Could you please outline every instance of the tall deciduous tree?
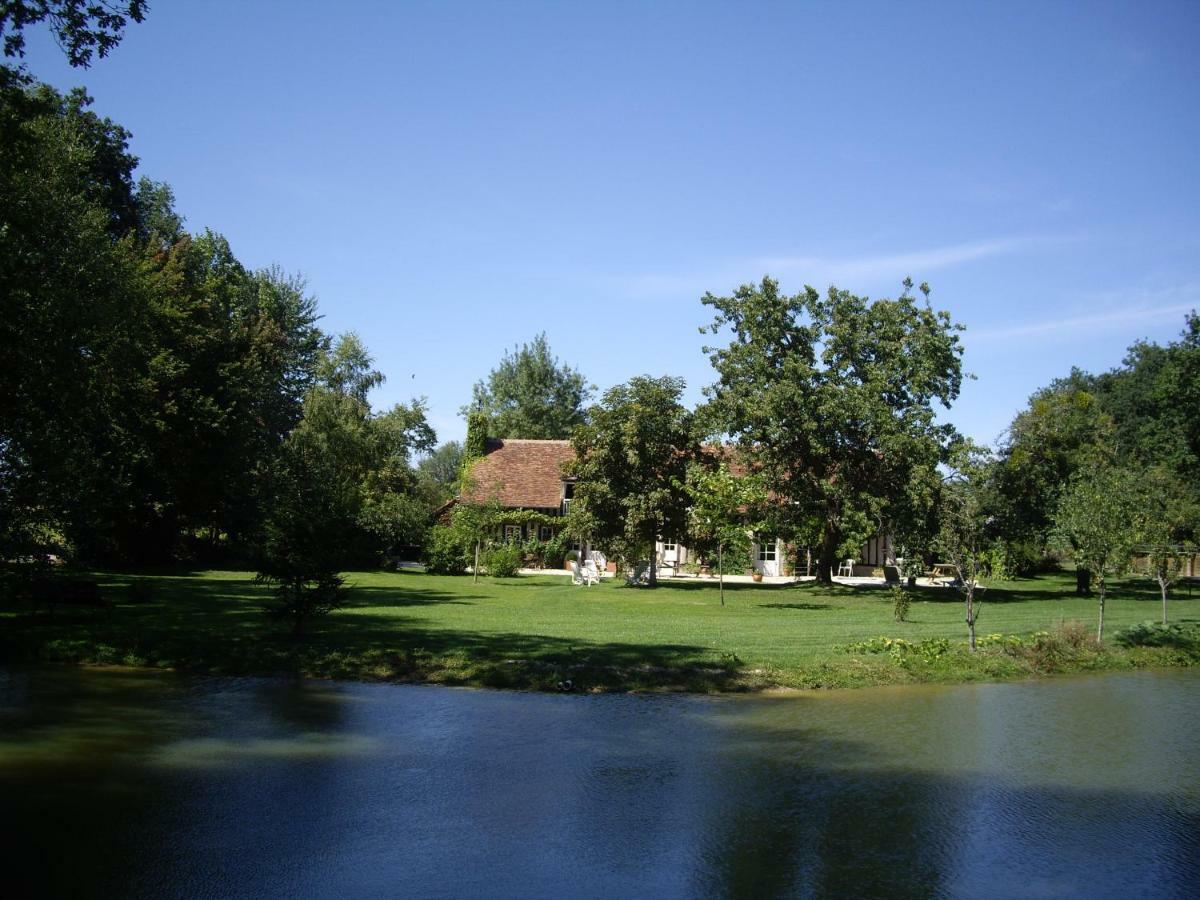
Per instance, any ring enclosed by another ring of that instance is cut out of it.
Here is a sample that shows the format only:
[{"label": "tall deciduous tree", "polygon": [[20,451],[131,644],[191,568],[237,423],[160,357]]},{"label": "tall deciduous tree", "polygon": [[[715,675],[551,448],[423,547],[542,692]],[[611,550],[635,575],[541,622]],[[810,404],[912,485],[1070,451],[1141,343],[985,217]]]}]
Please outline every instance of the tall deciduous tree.
[{"label": "tall deciduous tree", "polygon": [[585,421],[584,406],[593,391],[580,372],[561,362],[552,354],[544,333],[504,356],[496,369],[474,386],[472,404],[463,409],[464,416],[478,410],[487,415],[491,432],[496,438],[565,439],[570,437],[573,429]]},{"label": "tall deciduous tree", "polygon": [[1108,580],[1128,570],[1138,535],[1140,501],[1142,490],[1136,474],[1123,468],[1102,467],[1075,474],[1059,501],[1055,517],[1055,524],[1059,540],[1070,553],[1079,568],[1090,572],[1097,585],[1099,604],[1097,639],[1103,641],[1105,603]]},{"label": "tall deciduous tree", "polygon": [[773,495],[766,520],[775,532],[790,538],[802,538],[819,547],[818,579],[829,583],[837,556],[855,547],[931,480],[929,475],[943,459],[954,434],[953,427],[935,422],[934,401],[947,407],[958,395],[961,383],[961,346],[948,312],[936,312],[928,305],[911,297],[909,280],[899,299],[874,301],[832,287],[824,297],[810,286],[792,297],[781,293],[777,282],[767,277],[758,285],[745,284],[727,298],[706,294],[702,302],[717,312],[706,333],[731,337],[726,348],[707,348],[719,380],[707,390],[710,416],[758,465]]},{"label": "tall deciduous tree", "polygon": [[[1074,473],[1113,462],[1114,424],[1095,393],[1090,376],[1075,369],[1068,378],[1058,380],[1032,396],[1026,409],[1017,414],[1006,433],[997,463],[997,516],[1004,539],[1011,549],[1024,548],[1025,565],[1044,554],[1051,534],[1054,516],[1060,496]],[[1077,577],[1077,592],[1087,593],[1089,574],[1081,569]]]},{"label": "tall deciduous tree", "polygon": [[577,480],[571,511],[571,530],[607,549],[618,547],[650,557],[649,584],[656,585],[654,554],[656,540],[663,536],[679,539],[687,534],[687,499],[682,487],[687,477],[687,465],[698,454],[698,442],[693,435],[692,415],[680,402],[685,382],[680,378],[638,376],[605,392],[600,403],[589,409],[589,423],[576,429],[572,440],[577,457],[568,470]]}]

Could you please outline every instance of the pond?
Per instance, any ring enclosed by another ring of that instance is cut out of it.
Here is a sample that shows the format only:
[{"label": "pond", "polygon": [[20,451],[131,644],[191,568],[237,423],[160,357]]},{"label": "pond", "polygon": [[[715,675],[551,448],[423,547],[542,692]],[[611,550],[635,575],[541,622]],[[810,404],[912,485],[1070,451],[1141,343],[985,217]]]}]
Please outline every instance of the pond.
[{"label": "pond", "polygon": [[1200,889],[1200,679],[1197,672],[1136,673],[1006,684],[878,689],[753,698],[656,695],[561,696],[403,686],[254,679],[189,678],[147,671],[0,670],[0,803],[7,853],[4,895],[323,897],[710,897],[714,896],[1185,897]]}]

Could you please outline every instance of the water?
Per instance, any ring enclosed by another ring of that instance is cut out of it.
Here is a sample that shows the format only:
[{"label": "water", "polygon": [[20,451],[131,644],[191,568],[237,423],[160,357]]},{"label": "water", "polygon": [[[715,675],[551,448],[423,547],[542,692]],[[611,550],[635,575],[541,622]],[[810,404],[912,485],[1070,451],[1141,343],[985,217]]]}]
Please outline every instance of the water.
[{"label": "water", "polygon": [[1195,897],[1200,884],[1200,672],[1141,673],[1015,684],[881,689],[753,699],[662,696],[562,696],[260,679],[202,679],[118,671],[0,671],[0,812],[7,855],[0,895],[175,897],[708,897],[712,896]]}]

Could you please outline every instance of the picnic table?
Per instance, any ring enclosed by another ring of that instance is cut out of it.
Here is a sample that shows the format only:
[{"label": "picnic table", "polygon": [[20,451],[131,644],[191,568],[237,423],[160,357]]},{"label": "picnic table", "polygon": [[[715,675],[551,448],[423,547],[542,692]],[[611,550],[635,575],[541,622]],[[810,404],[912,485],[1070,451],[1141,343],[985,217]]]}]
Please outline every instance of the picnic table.
[{"label": "picnic table", "polygon": [[936,585],[941,581],[947,586],[958,584],[962,583],[962,577],[957,565],[946,563],[938,563],[933,565],[932,569],[927,575],[930,581]]}]

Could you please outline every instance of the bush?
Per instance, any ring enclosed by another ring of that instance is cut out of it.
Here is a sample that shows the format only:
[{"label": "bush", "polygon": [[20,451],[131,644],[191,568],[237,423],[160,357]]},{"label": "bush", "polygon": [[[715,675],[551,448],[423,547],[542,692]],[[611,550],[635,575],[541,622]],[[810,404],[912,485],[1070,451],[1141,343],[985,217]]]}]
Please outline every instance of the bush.
[{"label": "bush", "polygon": [[1167,647],[1192,651],[1200,648],[1200,625],[1195,623],[1163,625],[1153,621],[1147,621],[1132,626],[1118,633],[1114,640],[1120,645],[1126,647],[1144,646],[1149,647]]},{"label": "bush", "polygon": [[515,544],[501,544],[487,550],[484,556],[483,563],[489,575],[505,578],[514,577],[518,574],[522,564],[523,554],[521,547]]},{"label": "bush", "polygon": [[543,565],[548,568],[562,568],[573,542],[564,529],[556,531],[552,537],[544,544],[543,555]]},{"label": "bush", "polygon": [[1100,653],[1101,647],[1091,626],[1077,620],[1067,620],[1051,632],[1041,631],[1031,636],[1019,650],[1035,670],[1046,672],[1054,671],[1064,664],[1079,662],[1082,658]]},{"label": "bush", "polygon": [[425,564],[427,572],[434,574],[453,575],[460,575],[466,572],[471,562],[470,551],[462,537],[450,528],[443,526],[436,526],[431,531],[425,551]]},{"label": "bush", "polygon": [[910,593],[902,587],[898,585],[894,585],[890,587],[889,591],[893,601],[893,610],[895,622],[905,622],[911,606],[912,599]]}]

